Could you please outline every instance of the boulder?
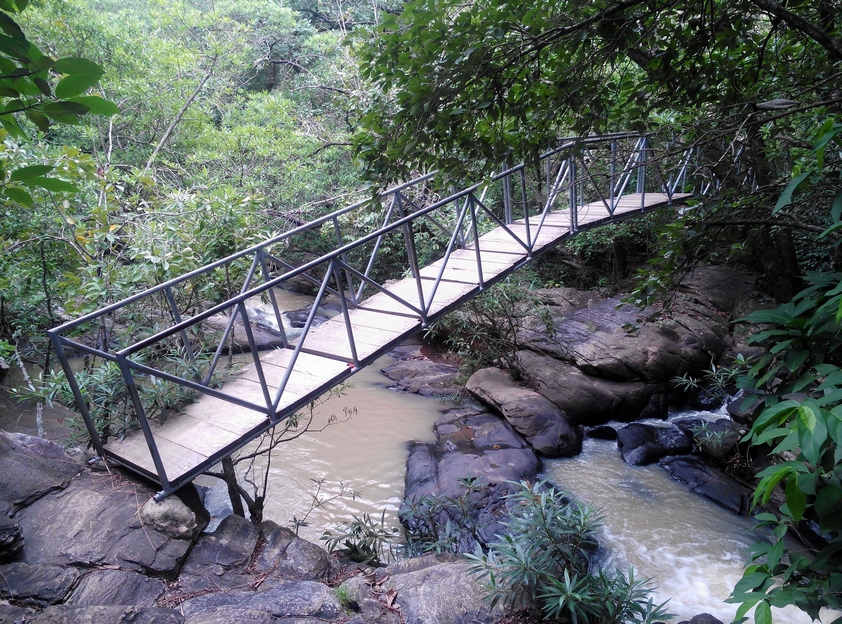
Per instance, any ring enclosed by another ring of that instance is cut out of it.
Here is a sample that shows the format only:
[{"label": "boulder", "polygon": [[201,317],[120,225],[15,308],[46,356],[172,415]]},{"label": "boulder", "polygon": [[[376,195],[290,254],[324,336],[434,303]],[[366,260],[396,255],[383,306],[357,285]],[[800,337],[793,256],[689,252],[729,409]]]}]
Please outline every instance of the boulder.
[{"label": "boulder", "polygon": [[640,423],[633,423],[617,430],[617,443],[624,461],[632,465],[646,465],[656,462],[669,455],[673,455],[690,453],[693,449],[692,439],[679,428],[670,424],[655,425]]},{"label": "boulder", "polygon": [[570,364],[551,357],[526,350],[518,351],[518,361],[525,378],[535,386],[541,394],[552,402],[570,419],[578,425],[593,426],[607,423],[612,420],[627,422],[639,418],[659,386],[642,382],[626,382],[614,381],[586,374]]},{"label": "boulder", "polygon": [[688,486],[690,490],[709,499],[716,504],[734,513],[747,516],[752,508],[750,504],[753,493],[753,489],[739,483],[717,468],[712,466],[695,456],[678,456],[663,459],[660,464],[670,473],[672,477]]},{"label": "boulder", "polygon": [[454,393],[456,389],[456,380],[458,376],[458,366],[426,359],[408,359],[399,361],[383,369],[382,373],[395,382],[398,389],[424,396],[440,396]]},{"label": "boulder", "polygon": [[42,606],[62,602],[67,597],[79,578],[79,573],[76,569],[53,565],[31,565],[21,562],[16,562],[0,566],[0,598],[11,600],[22,604]]},{"label": "boulder", "polygon": [[383,589],[396,591],[395,600],[406,624],[467,624],[492,623],[503,614],[501,609],[492,610],[485,599],[486,591],[477,579],[468,572],[470,565],[464,562],[438,561],[430,556],[414,561],[411,571],[403,572],[399,566],[390,566],[384,573],[389,576],[382,585]]},{"label": "boulder", "polygon": [[73,477],[81,471],[83,466],[79,459],[68,456],[63,448],[58,445],[39,437],[0,431],[0,514],[12,515],[18,510],[54,490],[67,487]]},{"label": "boulder", "polygon": [[[506,421],[477,407],[464,407],[447,411],[436,423],[437,443],[411,443],[407,465],[405,495],[400,512],[401,521],[413,531],[423,534],[436,533],[438,538],[453,542],[460,552],[472,552],[478,540],[487,544],[502,530],[501,522],[506,519],[505,498],[511,491],[511,482],[536,478],[541,464],[535,453],[511,427]],[[446,535],[437,533],[447,527],[450,532]]]},{"label": "boulder", "polygon": [[145,576],[134,572],[122,570],[94,570],[83,577],[70,600],[73,606],[80,607],[119,605],[131,605],[139,607],[151,607],[155,605],[155,601],[166,591],[167,587],[161,580]]},{"label": "boulder", "polygon": [[80,475],[63,491],[43,496],[15,516],[25,537],[24,562],[32,564],[53,564],[86,567],[98,565],[114,565],[124,569],[166,576],[175,574],[192,543],[190,540],[174,539],[144,525],[137,512],[138,501],[150,498],[155,492],[151,488],[121,477],[119,473],[110,474],[85,472]]},{"label": "boulder", "polygon": [[324,584],[312,581],[283,581],[263,591],[222,591],[203,595],[183,602],[181,607],[186,619],[191,622],[207,622],[216,610],[227,607],[267,613],[272,617],[284,621],[295,622],[297,618],[302,622],[313,621],[306,618],[320,618],[324,620],[337,619],[343,610],[333,590]]},{"label": "boulder", "polygon": [[317,545],[298,537],[291,529],[279,526],[272,522],[264,522],[261,526],[261,532],[264,537],[264,546],[255,561],[255,567],[262,572],[269,573],[282,578],[304,580],[314,580],[326,578],[330,570],[330,560],[326,551]]},{"label": "boulder", "polygon": [[0,602],[0,624],[20,624],[33,622],[37,613],[34,609],[9,605]]},{"label": "boulder", "polygon": [[252,557],[259,538],[259,529],[247,519],[237,515],[231,514],[223,519],[219,526],[213,533],[203,534],[198,540],[183,565],[180,576],[182,590],[187,592],[200,591],[207,587],[230,588],[239,588],[250,583],[252,579],[244,577],[243,572]]},{"label": "boulder", "polygon": [[[254,341],[258,351],[285,347],[282,334],[274,328],[252,323],[251,328]],[[240,317],[238,316],[234,323],[232,332],[233,340],[230,336],[223,346],[223,353],[248,353],[250,349],[247,335]],[[224,332],[230,319],[224,315],[219,314],[208,318],[205,322],[210,329]]]},{"label": "boulder", "polygon": [[475,372],[466,384],[466,389],[484,403],[502,415],[531,445],[537,453],[547,457],[566,457],[578,454],[582,447],[582,432],[581,427],[574,425],[558,407],[536,392],[517,384],[509,372],[495,368],[488,368]]},{"label": "boulder", "polygon": [[169,496],[158,503],[154,498],[150,498],[140,509],[140,518],[145,525],[171,538],[192,540],[198,536],[207,524],[207,520],[201,521],[194,512],[177,496]]}]

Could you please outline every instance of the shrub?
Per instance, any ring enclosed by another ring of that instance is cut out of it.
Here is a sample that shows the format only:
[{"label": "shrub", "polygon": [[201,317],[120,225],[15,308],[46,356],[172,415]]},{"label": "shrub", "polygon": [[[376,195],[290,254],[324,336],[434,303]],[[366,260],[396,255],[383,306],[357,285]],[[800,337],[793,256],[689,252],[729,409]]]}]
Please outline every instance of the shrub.
[{"label": "shrub", "polygon": [[647,581],[636,580],[630,570],[628,577],[621,573],[601,570],[591,571],[591,556],[597,547],[596,534],[602,519],[593,507],[571,501],[563,493],[542,482],[532,485],[522,483],[518,489],[507,497],[511,510],[511,517],[505,524],[508,532],[485,553],[478,549],[470,558],[474,561],[472,573],[483,579],[493,606],[500,602],[509,610],[540,609],[550,621],[597,622],[602,624],[645,623],[668,617],[663,604],[657,605],[647,596],[651,588]]}]

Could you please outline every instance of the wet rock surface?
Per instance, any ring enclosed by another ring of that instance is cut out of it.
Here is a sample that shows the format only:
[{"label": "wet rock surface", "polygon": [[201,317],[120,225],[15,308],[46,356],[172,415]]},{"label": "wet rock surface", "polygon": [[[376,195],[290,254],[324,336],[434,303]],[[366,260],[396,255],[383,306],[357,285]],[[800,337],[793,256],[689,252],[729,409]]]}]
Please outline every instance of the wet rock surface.
[{"label": "wet rock surface", "polygon": [[[400,624],[404,622],[438,622],[445,624],[470,621],[454,605],[482,592],[473,579],[464,578],[463,563],[445,559],[435,563],[436,598],[433,602],[411,574],[418,570],[412,566],[383,569],[381,576],[357,580],[356,610],[340,602],[334,589],[324,582],[341,565],[320,547],[298,537],[291,530],[267,521],[258,527],[237,516],[227,516],[212,533],[197,533],[193,525],[204,526],[206,514],[196,512],[196,492],[181,492],[177,503],[151,505],[153,516],[139,512],[155,491],[115,470],[110,474],[86,469],[71,479],[67,467],[76,475],[82,464],[37,441],[0,432],[7,465],[17,465],[36,454],[46,458],[30,484],[20,482],[5,500],[15,501],[15,518],[6,518],[3,526],[20,527],[24,543],[15,560],[0,565],[0,624],[25,622],[39,624],[244,624],[268,623],[309,624],[332,622],[347,624]],[[533,457],[516,433],[486,433],[489,446],[506,439]],[[476,613],[477,621],[489,621],[486,607],[476,598]],[[157,526],[143,526],[142,516]],[[42,474],[50,476],[45,488]],[[497,416],[486,416],[504,424]]]}]

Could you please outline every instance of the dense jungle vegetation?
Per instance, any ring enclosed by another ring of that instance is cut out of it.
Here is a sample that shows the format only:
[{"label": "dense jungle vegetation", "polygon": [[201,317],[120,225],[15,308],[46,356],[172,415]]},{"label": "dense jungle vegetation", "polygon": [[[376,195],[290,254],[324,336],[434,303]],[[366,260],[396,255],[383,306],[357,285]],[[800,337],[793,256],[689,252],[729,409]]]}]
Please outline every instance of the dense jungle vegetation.
[{"label": "dense jungle vegetation", "polygon": [[[491,172],[505,162],[532,161],[561,136],[627,130],[647,131],[677,151],[696,148],[698,168],[720,184],[717,192],[695,203],[679,219],[645,232],[652,259],[641,271],[632,299],[641,305],[666,304],[675,279],[700,262],[727,262],[753,270],[780,306],[747,319],[762,326],[754,339],[767,353],[740,371],[740,385],[762,396],[764,407],[748,437],[788,457],[760,473],[759,503],[782,486],[786,501],[779,514],[760,517],[775,527],[773,543],[761,545],[733,597],[761,624],[772,621],[771,607],[794,603],[814,616],[822,606],[842,607],[842,342],[842,277],[838,247],[842,230],[842,4],[837,0],[617,0],[538,2],[428,0],[352,2],[319,0],[0,0],[0,136],[0,353],[47,365],[51,355],[43,333],[47,327],[209,262],[371,192],[359,189],[361,176],[378,187],[438,167],[457,181]],[[618,255],[639,248],[640,237],[620,229],[603,256],[580,245],[577,258],[616,268]],[[815,522],[822,538],[809,552],[788,552],[781,537],[805,521]],[[204,296],[213,301],[226,286],[210,283]]]}]

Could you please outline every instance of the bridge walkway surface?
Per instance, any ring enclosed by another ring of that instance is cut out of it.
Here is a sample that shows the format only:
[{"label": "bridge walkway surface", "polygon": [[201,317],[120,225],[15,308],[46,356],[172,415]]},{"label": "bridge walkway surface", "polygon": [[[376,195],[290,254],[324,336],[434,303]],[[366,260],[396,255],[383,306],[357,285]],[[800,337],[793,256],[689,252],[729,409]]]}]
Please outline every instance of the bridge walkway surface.
[{"label": "bridge walkway surface", "polygon": [[[677,206],[693,195],[686,178],[687,158],[657,178],[652,174],[651,151],[645,137],[633,136],[634,146],[621,153],[615,145],[623,138],[611,138],[611,158],[621,162],[597,168],[595,153],[607,140],[581,148],[582,138],[568,144],[569,154],[557,149],[555,164],[548,163],[540,202],[530,201],[523,167],[510,169],[492,180],[503,184],[497,199],[503,216],[492,215],[487,184],[474,186],[423,208],[408,196],[408,184],[388,192],[388,210],[384,205],[382,227],[350,244],[344,241],[337,213],[302,228],[333,226],[337,233],[337,249],[317,260],[295,266],[282,260],[271,245],[288,244],[287,239],[269,242],[200,270],[205,271],[231,266],[232,259],[253,259],[239,296],[183,319],[175,292],[201,273],[189,274],[54,330],[50,333],[98,452],[162,485],[161,497],[171,493],[243,446],[274,427],[412,335],[577,232],[667,206]],[[93,421],[83,389],[74,377],[66,354],[67,347],[117,363],[132,397],[140,428],[106,439]],[[262,352],[256,348],[247,302],[270,298],[280,328],[280,311],[271,290],[294,278],[304,278],[320,288],[300,337],[282,340],[280,347]],[[102,322],[154,295],[169,303],[171,321],[167,328],[132,344],[109,348],[93,347],[75,337],[80,328]],[[139,355],[165,340],[179,339],[192,358],[191,336],[203,331],[209,318],[222,313],[230,321],[219,338],[214,359],[203,374],[179,375],[157,368]],[[151,378],[185,386],[203,396],[161,419],[153,417],[136,388],[141,380]],[[236,318],[242,321],[252,361],[221,387],[211,381],[225,344],[229,344]],[[395,282],[379,283],[371,276],[382,242],[390,235],[404,239],[407,277]],[[442,229],[446,234],[440,258],[421,268],[418,264],[414,239],[424,218],[429,229]],[[329,293],[340,301],[341,313],[321,324],[315,324],[315,311]],[[348,255],[364,247],[372,253],[355,266]],[[660,189],[646,193],[645,166]],[[589,184],[598,200],[581,203]],[[594,181],[602,175],[609,188],[598,188]],[[576,177],[576,161],[589,177]],[[478,227],[485,213],[484,235]],[[443,228],[444,208],[450,224]]]}]

